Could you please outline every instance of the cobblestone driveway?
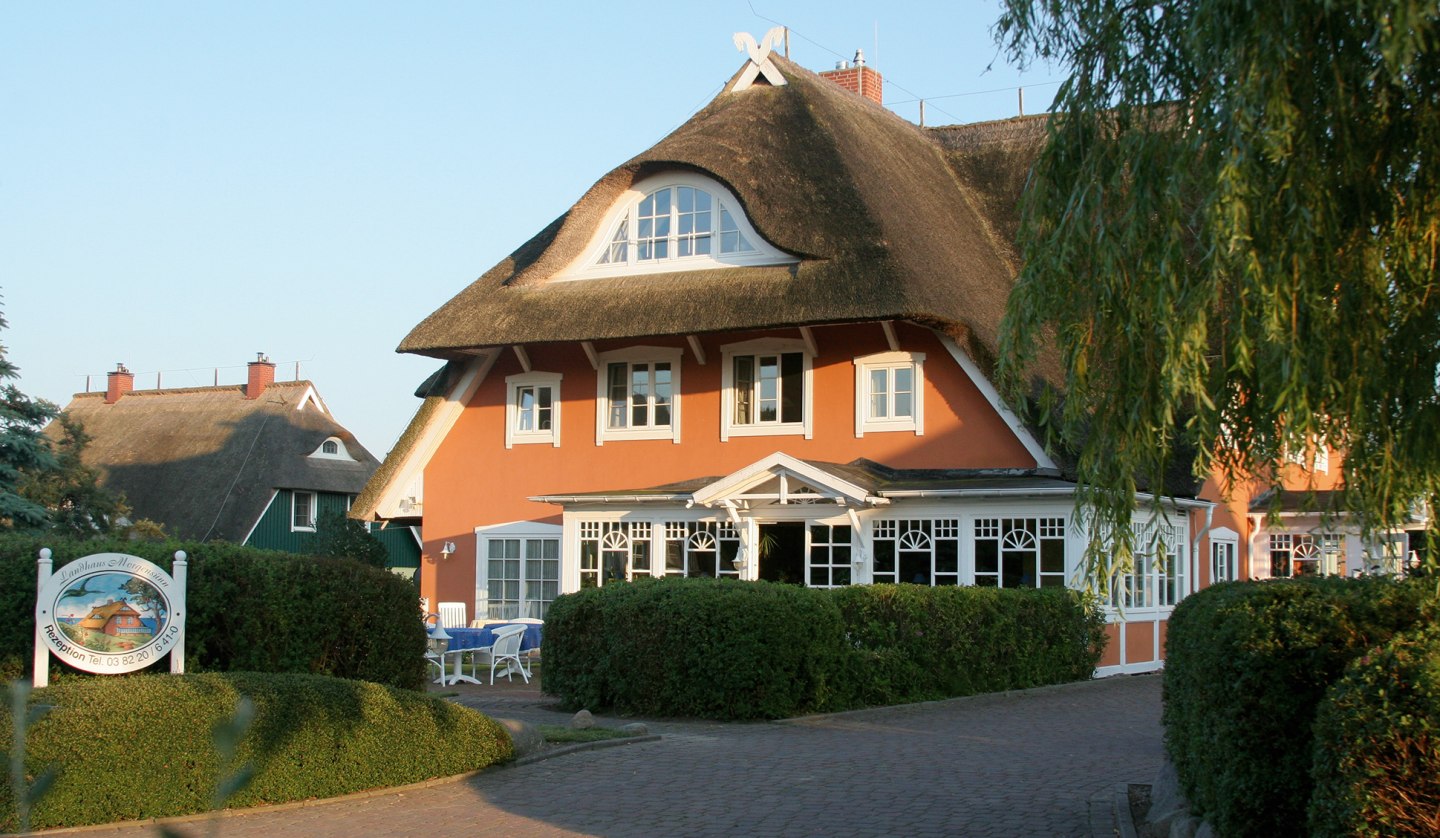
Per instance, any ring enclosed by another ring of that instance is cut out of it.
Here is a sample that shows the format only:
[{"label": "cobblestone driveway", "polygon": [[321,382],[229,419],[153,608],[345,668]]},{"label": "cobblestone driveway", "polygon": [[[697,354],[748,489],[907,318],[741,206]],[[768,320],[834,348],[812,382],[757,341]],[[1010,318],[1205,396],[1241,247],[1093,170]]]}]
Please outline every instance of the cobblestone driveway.
[{"label": "cobblestone driveway", "polygon": [[[662,741],[564,755],[525,766],[492,770],[464,781],[362,799],[225,818],[220,833],[225,838],[282,835],[331,836],[513,836],[566,835],[621,836],[1051,836],[1089,835],[1087,801],[1125,782],[1151,782],[1161,762],[1160,677],[1141,676],[769,724],[651,723]],[[512,716],[555,723],[566,717],[516,702]],[[153,826],[85,831],[87,837],[153,835]],[[484,704],[483,691],[462,696],[465,703]],[[204,832],[203,823],[184,825],[193,835]],[[490,705],[494,716],[508,715],[501,706]]]}]

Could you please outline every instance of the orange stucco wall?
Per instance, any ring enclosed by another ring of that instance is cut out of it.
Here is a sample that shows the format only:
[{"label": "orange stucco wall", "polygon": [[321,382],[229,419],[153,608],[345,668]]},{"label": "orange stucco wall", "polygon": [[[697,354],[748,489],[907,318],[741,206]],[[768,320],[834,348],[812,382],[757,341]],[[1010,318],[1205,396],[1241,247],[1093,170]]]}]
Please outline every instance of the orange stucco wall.
[{"label": "orange stucco wall", "polygon": [[[1253,562],[1268,561],[1268,556],[1251,556],[1249,547],[1256,528],[1254,519],[1249,511],[1250,503],[1272,487],[1269,478],[1243,476],[1227,480],[1218,475],[1213,475],[1204,481],[1198,497],[1217,503],[1211,522],[1211,529],[1228,528],[1238,533],[1237,558],[1238,579],[1249,579],[1254,575]],[[1286,465],[1281,474],[1281,486],[1287,490],[1313,489],[1319,491],[1338,489],[1343,482],[1343,453],[1331,449],[1327,471],[1314,472],[1294,464]],[[1211,585],[1210,549],[1208,536],[1202,541],[1199,565],[1201,587]]]},{"label": "orange stucco wall", "polygon": [[[596,442],[597,373],[578,344],[527,346],[532,371],[563,374],[560,391],[561,445],[525,444],[505,449],[506,376],[522,372],[514,352],[503,352],[425,469],[425,559],[422,571],[422,594],[433,600],[474,601],[476,527],[521,520],[560,523],[560,507],[526,501],[527,496],[645,488],[701,477],[726,475],[778,451],[803,459],[844,463],[862,457],[899,468],[1035,467],[1036,462],[931,330],[905,324],[895,324],[901,350],[925,353],[924,436],[906,432],[868,433],[855,437],[855,357],[890,351],[880,325],[871,323],[815,328],[813,439],[796,436],[735,437],[721,441],[721,345],[765,337],[798,338],[797,330],[710,335],[700,338],[707,363],[700,364],[684,339],[666,338],[597,342],[598,353],[640,345],[684,348],[680,392],[681,440],[636,440]],[[457,544],[455,556],[436,562],[442,542]]]}]

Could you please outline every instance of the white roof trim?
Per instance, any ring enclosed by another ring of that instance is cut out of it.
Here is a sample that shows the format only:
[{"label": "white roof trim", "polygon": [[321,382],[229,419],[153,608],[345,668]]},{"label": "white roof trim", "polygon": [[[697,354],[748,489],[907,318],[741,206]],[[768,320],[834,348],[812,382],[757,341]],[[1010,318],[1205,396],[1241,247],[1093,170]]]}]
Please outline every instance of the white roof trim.
[{"label": "white roof trim", "polygon": [[1035,460],[1038,468],[1058,469],[1041,444],[1004,402],[991,382],[983,375],[978,367],[951,337],[939,332],[935,332],[936,336],[972,381],[991,406],[1007,425],[1018,440]]},{"label": "white roof trim", "polygon": [[492,349],[483,352],[468,364],[456,383],[447,394],[445,403],[437,409],[404,459],[381,491],[375,507],[375,515],[380,518],[413,517],[399,507],[406,489],[421,477],[425,468],[458,419],[480,384],[487,376],[500,354],[500,350]]},{"label": "white roof trim", "polygon": [[734,496],[744,494],[746,490],[776,477],[788,474],[835,495],[847,502],[862,505],[886,504],[887,500],[870,494],[863,488],[782,452],[775,452],[767,457],[718,480],[693,493],[694,502],[701,505],[712,506]]}]

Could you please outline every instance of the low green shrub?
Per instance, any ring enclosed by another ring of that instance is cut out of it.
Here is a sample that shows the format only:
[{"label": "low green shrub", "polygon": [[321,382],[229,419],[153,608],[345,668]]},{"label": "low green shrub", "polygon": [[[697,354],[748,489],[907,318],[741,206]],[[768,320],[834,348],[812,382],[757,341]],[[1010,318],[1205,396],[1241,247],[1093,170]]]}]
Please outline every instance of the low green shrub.
[{"label": "low green shrub", "polygon": [[[404,688],[421,688],[425,682],[424,641],[413,584],[392,573],[354,561],[258,550],[226,543],[79,541],[11,534],[0,536],[0,611],[13,617],[0,623],[0,680],[28,675],[33,645],[37,555],[40,547],[51,547],[56,570],[74,559],[100,552],[117,552],[140,556],[171,572],[174,552],[184,550],[188,556],[186,667],[189,671],[256,671],[312,673],[367,680]],[[52,671],[69,671],[68,667],[52,659]],[[168,670],[167,656],[156,665]]]},{"label": "low green shrub", "polygon": [[[32,826],[42,828],[183,815],[207,811],[221,766],[210,737],[213,726],[230,718],[241,694],[253,701],[256,717],[239,747],[238,760],[252,762],[257,772],[252,782],[230,799],[229,806],[240,807],[332,796],[476,770],[514,757],[510,737],[499,725],[475,711],[419,693],[367,683],[319,676],[264,673],[157,675],[75,679],[35,692],[32,701],[55,707],[32,728],[27,744],[27,770],[36,774],[52,763],[61,765],[60,778],[32,812]],[[0,792],[0,831],[14,830],[17,817],[7,783]],[[9,714],[0,714],[0,742],[11,740]]]},{"label": "low green shrub", "polygon": [[1315,786],[1308,813],[1312,836],[1440,836],[1440,628],[1432,626],[1420,631],[1398,635],[1387,644],[1354,660],[1320,705],[1316,720],[1313,775]]},{"label": "low green shrub", "polygon": [[1074,591],[1062,589],[1010,589],[879,584],[836,589],[830,592],[840,609],[850,653],[851,680],[858,688],[857,701],[865,706],[904,703],[1089,679],[1105,646],[1104,616],[1094,603]]},{"label": "low green shrub", "polygon": [[1076,593],[1060,590],[1008,590],[900,585],[857,586],[827,591],[773,583],[704,579],[665,579],[590,589],[558,598],[547,615],[544,688],[574,707],[609,708],[632,713],[719,718],[779,718],[805,712],[924,700],[1085,679],[1092,674],[1104,644],[1103,616]]},{"label": "low green shrub", "polygon": [[1164,689],[1165,743],[1191,807],[1227,836],[1284,836],[1305,834],[1307,800],[1311,797],[1312,728],[1318,703],[1349,661],[1420,621],[1428,588],[1422,584],[1377,578],[1354,579],[1326,578],[1219,584],[1186,598],[1176,607],[1169,624]]},{"label": "low green shrub", "polygon": [[573,706],[614,709],[626,713],[733,719],[780,718],[830,706],[842,652],[839,612],[825,592],[791,585],[711,579],[647,579],[628,584],[607,586],[559,597],[547,613],[544,689]]}]

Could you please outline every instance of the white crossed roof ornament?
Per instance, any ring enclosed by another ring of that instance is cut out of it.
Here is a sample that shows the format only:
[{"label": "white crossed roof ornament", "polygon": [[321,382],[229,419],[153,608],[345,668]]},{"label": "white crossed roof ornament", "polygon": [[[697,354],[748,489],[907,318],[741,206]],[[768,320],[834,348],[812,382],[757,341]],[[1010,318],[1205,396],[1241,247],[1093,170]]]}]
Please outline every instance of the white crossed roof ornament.
[{"label": "white crossed roof ornament", "polygon": [[786,81],[770,58],[775,45],[783,41],[784,35],[784,27],[775,27],[766,32],[758,46],[752,34],[745,32],[734,33],[733,40],[738,50],[745,52],[750,60],[732,87],[731,92],[743,91],[752,85],[756,78],[762,76],[771,86],[784,86]]}]

